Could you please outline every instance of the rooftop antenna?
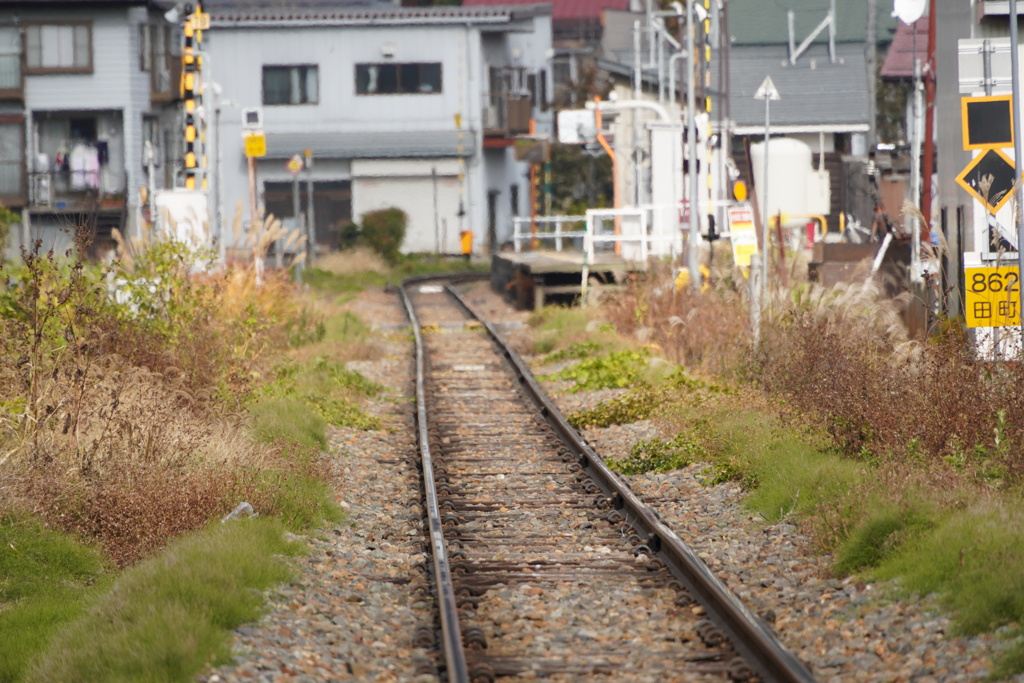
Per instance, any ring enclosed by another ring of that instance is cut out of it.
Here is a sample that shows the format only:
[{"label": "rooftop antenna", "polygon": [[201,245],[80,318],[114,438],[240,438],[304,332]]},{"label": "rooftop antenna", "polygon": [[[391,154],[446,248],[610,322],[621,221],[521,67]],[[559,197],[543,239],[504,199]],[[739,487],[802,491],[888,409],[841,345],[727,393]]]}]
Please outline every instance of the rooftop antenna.
[{"label": "rooftop antenna", "polygon": [[795,15],[793,11],[789,9],[787,17],[789,33],[789,42],[790,52],[789,61],[790,65],[794,65],[801,54],[805,52],[810,45],[827,26],[829,30],[829,62],[834,64],[836,60],[835,41],[835,0],[830,0],[830,9],[826,16],[800,44],[799,46],[795,46],[795,32],[794,23]]}]

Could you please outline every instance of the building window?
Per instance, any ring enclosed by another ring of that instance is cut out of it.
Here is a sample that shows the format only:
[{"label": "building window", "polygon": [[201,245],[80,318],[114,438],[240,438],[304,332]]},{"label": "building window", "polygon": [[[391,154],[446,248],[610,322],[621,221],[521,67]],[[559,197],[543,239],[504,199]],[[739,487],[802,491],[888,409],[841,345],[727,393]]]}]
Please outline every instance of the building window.
[{"label": "building window", "polygon": [[92,47],[92,28],[89,22],[68,22],[60,24],[26,24],[25,33],[27,73],[37,74],[46,73],[89,73],[93,72]]},{"label": "building window", "polygon": [[24,119],[19,116],[5,116],[0,118],[0,197],[9,205],[22,203],[25,195],[25,161],[24,157],[25,141]]},{"label": "building window", "polygon": [[173,41],[171,35],[171,27],[166,24],[140,24],[139,29],[139,64],[142,71],[150,73],[150,83],[151,95],[171,95],[174,84],[173,68],[180,63],[176,61],[172,52]]},{"label": "building window", "polygon": [[283,105],[314,104],[318,103],[318,67],[310,65],[300,65],[296,66],[263,66],[263,105]]},{"label": "building window", "polygon": [[0,26],[0,91],[22,91],[21,44],[19,28],[12,26]]},{"label": "building window", "polygon": [[440,63],[386,63],[382,64],[356,64],[356,94],[436,94],[442,92],[442,71]]}]

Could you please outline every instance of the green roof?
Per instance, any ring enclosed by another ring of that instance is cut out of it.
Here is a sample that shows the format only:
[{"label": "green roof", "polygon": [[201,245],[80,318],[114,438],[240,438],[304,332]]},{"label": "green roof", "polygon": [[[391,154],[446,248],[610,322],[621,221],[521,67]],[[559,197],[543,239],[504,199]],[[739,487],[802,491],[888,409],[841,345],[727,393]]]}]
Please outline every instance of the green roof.
[{"label": "green roof", "polygon": [[[734,45],[770,44],[785,43],[789,41],[787,10],[794,10],[794,40],[798,46],[826,16],[830,6],[830,0],[728,0],[725,4],[728,14],[728,30]],[[867,27],[868,0],[836,0],[836,42],[862,42],[866,41]],[[877,19],[875,36],[878,43],[890,42],[899,20],[891,16],[892,0],[876,0]],[[828,42],[828,29],[820,33],[815,42]]]}]

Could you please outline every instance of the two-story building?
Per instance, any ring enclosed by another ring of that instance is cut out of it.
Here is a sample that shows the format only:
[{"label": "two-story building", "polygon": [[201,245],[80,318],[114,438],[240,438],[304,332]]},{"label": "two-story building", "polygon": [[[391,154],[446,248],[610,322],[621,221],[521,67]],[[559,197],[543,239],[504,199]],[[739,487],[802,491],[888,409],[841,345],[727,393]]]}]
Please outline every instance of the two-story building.
[{"label": "two-story building", "polygon": [[202,7],[211,15],[210,29],[204,33],[207,106],[221,109],[213,131],[218,160],[210,173],[220,180],[221,221],[230,222],[236,206],[250,206],[250,185],[243,138],[243,110],[261,109],[267,154],[255,162],[257,201],[276,216],[286,219],[293,216],[293,178],[287,160],[308,150],[313,165],[299,173],[301,211],[305,212],[311,185],[316,242],[320,251],[336,247],[342,228],[372,209],[399,207],[410,217],[403,251],[458,253],[460,231],[473,231],[475,250],[498,248],[507,238],[512,216],[529,214],[529,165],[515,159],[514,142],[517,135],[551,133],[549,60],[552,34],[550,5],[421,8],[340,0],[297,0],[289,3],[207,0]]},{"label": "two-story building", "polygon": [[112,228],[131,229],[140,218],[140,188],[147,182],[143,148],[148,139],[154,150],[155,186],[171,186],[178,150],[175,133],[178,84],[178,27],[163,16],[174,3],[154,0],[0,0],[0,202],[22,214],[21,234],[12,235],[9,253],[17,253],[19,246],[40,238],[44,249],[61,249],[69,242],[69,227],[83,226],[95,231],[98,252],[109,246]]}]

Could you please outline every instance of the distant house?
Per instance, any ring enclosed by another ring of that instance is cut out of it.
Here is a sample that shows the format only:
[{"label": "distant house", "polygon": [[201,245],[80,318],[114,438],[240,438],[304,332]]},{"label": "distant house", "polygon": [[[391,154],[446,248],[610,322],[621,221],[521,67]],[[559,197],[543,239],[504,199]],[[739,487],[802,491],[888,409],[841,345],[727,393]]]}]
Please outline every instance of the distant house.
[{"label": "distant house", "polygon": [[[600,57],[602,41],[606,24],[604,20],[606,12],[628,10],[631,6],[643,4],[635,0],[549,0],[552,7],[553,55],[551,62],[554,99],[558,106],[573,107],[581,106],[579,92],[585,70],[592,67],[596,58]],[[505,4],[516,5],[529,3],[534,0],[462,0],[462,7],[481,7]]]},{"label": "distant house", "polygon": [[496,249],[508,238],[512,216],[528,214],[528,165],[515,159],[513,145],[516,135],[551,132],[549,56],[552,34],[550,5],[422,8],[335,0],[296,0],[292,2],[207,0],[212,25],[203,38],[209,60],[208,86],[220,92],[219,159],[225,219],[229,219],[237,201],[247,207],[249,192],[241,110],[261,109],[267,149],[255,166],[259,199],[277,217],[292,218],[293,177],[286,165],[290,158],[310,152],[312,168],[302,172],[301,211],[308,207],[307,182],[312,181],[316,241],[320,251],[336,247],[341,229],[368,211],[395,206],[410,216],[404,251],[458,253],[460,231],[473,231],[475,247]]},{"label": "distant house", "polygon": [[0,13],[0,202],[22,214],[21,233],[13,235],[11,252],[39,238],[45,248],[62,249],[69,241],[68,228],[79,225],[95,231],[97,251],[109,248],[112,228],[129,228],[137,222],[140,210],[139,189],[147,180],[143,160],[144,142],[150,141],[156,155],[157,187],[168,187],[173,181],[173,154],[167,146],[174,124],[178,87],[177,32],[162,16],[172,3],[149,0],[1,0]]},{"label": "distant house", "polygon": [[[878,2],[873,44],[868,35],[868,0],[844,0],[834,3],[836,14],[831,25],[825,23],[831,2],[822,0],[814,8],[805,3],[768,3],[757,0],[732,0],[727,4],[728,74],[714,79],[729,93],[717,113],[729,119],[735,137],[733,151],[740,168],[747,174],[742,138],[760,139],[765,133],[765,102],[753,98],[763,79],[770,76],[782,99],[770,103],[770,131],[773,136],[793,137],[811,147],[815,168],[823,163],[831,178],[829,225],[837,227],[841,217],[869,225],[875,197],[862,176],[862,164],[855,159],[867,159],[876,111],[873,102],[875,80],[871,48],[879,59],[885,53],[877,48],[889,44],[897,22],[890,16],[891,6]],[[800,51],[802,44],[820,27],[820,33]]]}]

